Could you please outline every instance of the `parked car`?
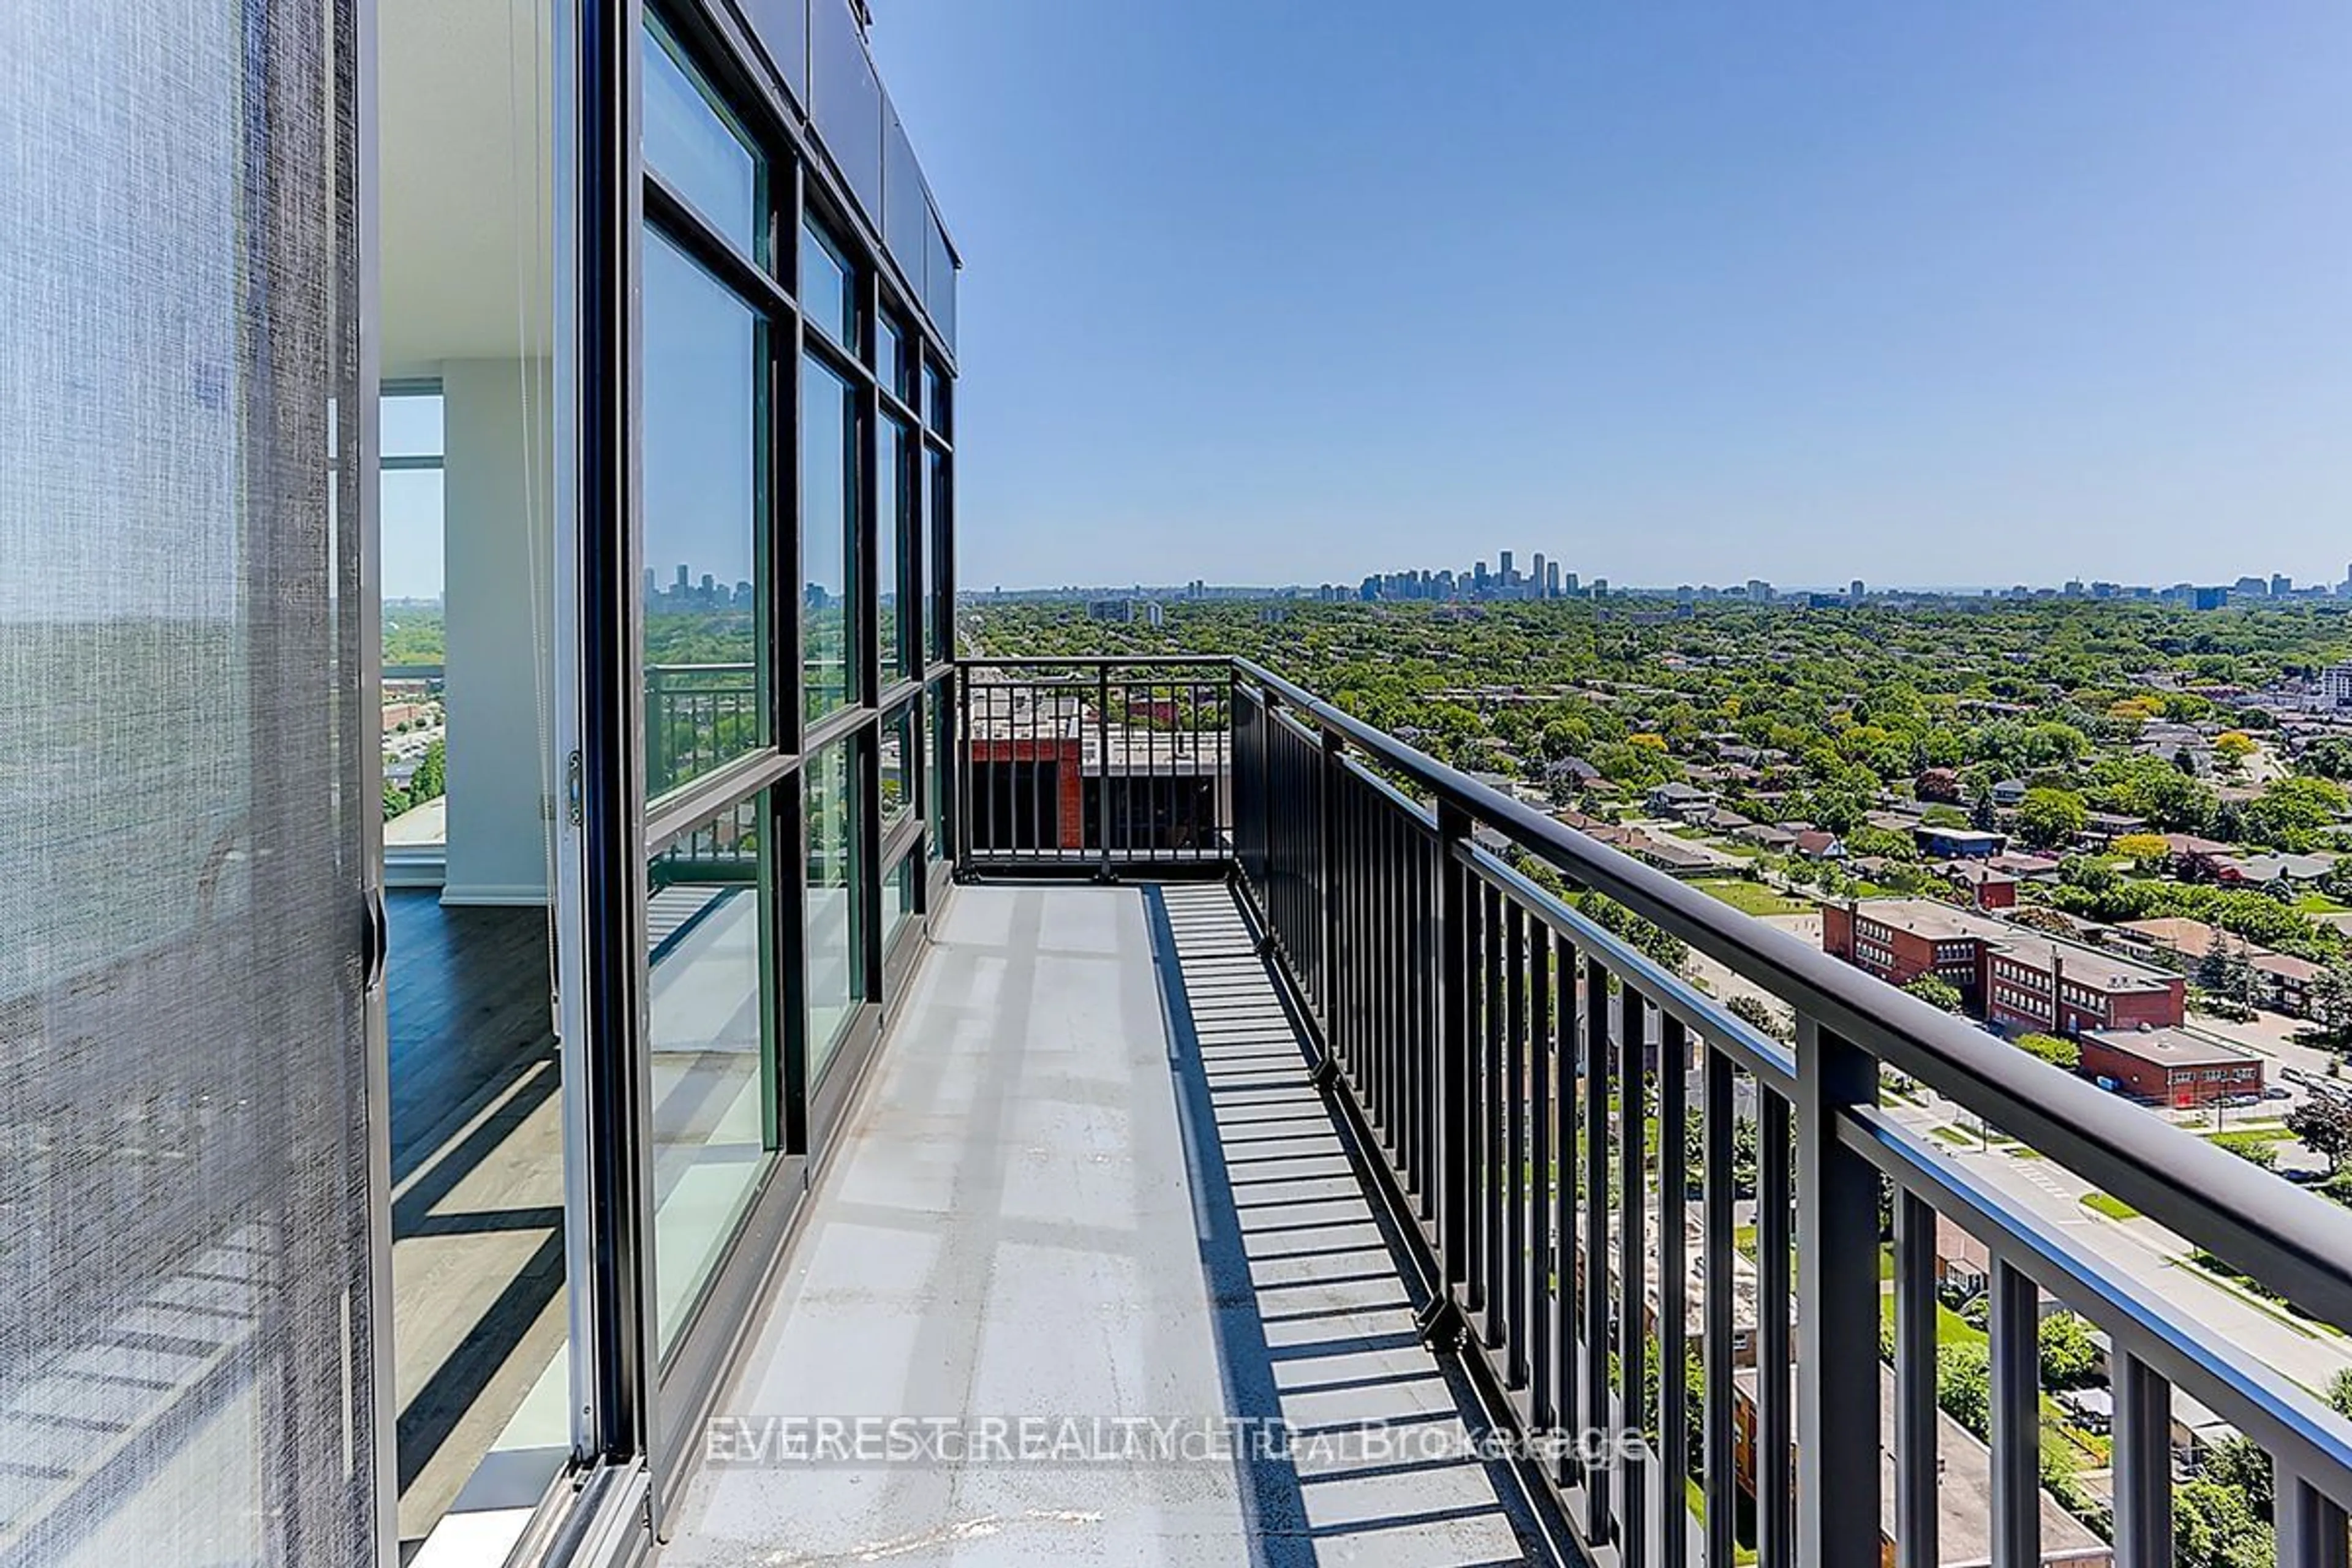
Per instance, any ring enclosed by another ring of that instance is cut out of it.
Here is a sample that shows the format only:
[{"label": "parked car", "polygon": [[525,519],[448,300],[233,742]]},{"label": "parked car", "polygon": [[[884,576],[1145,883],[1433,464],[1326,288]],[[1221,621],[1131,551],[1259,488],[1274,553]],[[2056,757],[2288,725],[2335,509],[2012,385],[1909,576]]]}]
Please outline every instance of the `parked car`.
[{"label": "parked car", "polygon": [[2287,1088],[2278,1085],[2272,1085],[2264,1088],[2261,1097],[2266,1100],[2284,1100],[2291,1098],[2291,1092]]}]

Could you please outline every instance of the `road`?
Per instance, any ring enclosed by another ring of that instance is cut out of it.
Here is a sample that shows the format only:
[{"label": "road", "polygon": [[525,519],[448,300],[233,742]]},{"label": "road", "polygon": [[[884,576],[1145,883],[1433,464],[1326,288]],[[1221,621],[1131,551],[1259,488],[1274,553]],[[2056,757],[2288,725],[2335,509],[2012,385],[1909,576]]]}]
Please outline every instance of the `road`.
[{"label": "road", "polygon": [[[2189,1260],[2189,1244],[2149,1219],[2114,1220],[2080,1205],[2091,1185],[2053,1160],[2024,1158],[2006,1152],[1956,1149],[1938,1141],[1938,1146],[1974,1177],[2066,1235],[2067,1239],[2105,1262],[2156,1300],[2167,1301],[2211,1331],[2214,1343],[2236,1344],[2315,1393],[2323,1393],[2337,1372],[2352,1365],[2352,1340],[2294,1323],[2279,1310],[2256,1305],[2219,1283]],[[1891,1114],[1921,1131],[1955,1122],[1958,1108],[1933,1095],[1928,1108],[1892,1102]]]},{"label": "road", "polygon": [[[1937,1145],[1984,1184],[2046,1222],[2156,1299],[2172,1303],[2210,1331],[2215,1343],[2237,1344],[2313,1392],[2324,1392],[2338,1371],[2352,1366],[2352,1340],[2297,1324],[2278,1310],[2253,1304],[2189,1261],[2190,1246],[2150,1219],[2116,1220],[2081,1206],[2090,1184],[2053,1160],[2022,1157],[1998,1150],[1959,1150],[1937,1139]],[[2325,1075],[2333,1054],[2293,1042],[2294,1021],[2266,1014],[2243,1026],[2200,1016],[2195,1026],[2255,1050],[2281,1066]],[[1720,999],[1748,994],[1786,1010],[1768,991],[1694,952],[1686,969]],[[1936,1125],[1974,1127],[1953,1102],[1931,1094],[1926,1108],[1889,1100],[1890,1113],[1924,1134]],[[1769,917],[1769,922],[1816,946],[1821,939],[1821,917],[1816,913]],[[2266,1101],[2260,1107],[2226,1111],[2225,1126],[2256,1119],[2274,1121],[2290,1102]],[[2198,1131],[2210,1124],[2204,1117],[2175,1118]]]}]

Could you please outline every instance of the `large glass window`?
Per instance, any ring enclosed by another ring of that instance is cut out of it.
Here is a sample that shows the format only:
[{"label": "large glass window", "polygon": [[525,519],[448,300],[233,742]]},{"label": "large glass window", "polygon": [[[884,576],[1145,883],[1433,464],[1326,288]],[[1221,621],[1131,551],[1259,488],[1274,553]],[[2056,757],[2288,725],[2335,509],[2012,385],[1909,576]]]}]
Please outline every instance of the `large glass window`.
[{"label": "large glass window", "polygon": [[950,683],[942,681],[932,687],[929,700],[930,729],[926,747],[925,803],[928,847],[933,859],[945,859],[950,852],[951,813],[950,758],[953,734],[953,714],[950,700]]},{"label": "large glass window", "polygon": [[876,321],[875,365],[878,381],[885,389],[903,399],[909,398],[911,390],[908,384],[904,335],[894,320],[882,315]]},{"label": "large glass window", "polygon": [[842,248],[812,220],[803,224],[800,249],[800,290],[803,312],[809,323],[854,354],[862,347],[858,332],[856,272]]},{"label": "large glass window", "polygon": [[445,400],[438,383],[410,383],[384,387],[380,401],[379,551],[382,676],[379,693],[383,778],[383,843],[388,859],[398,863],[415,857],[437,862],[446,838],[446,761],[445,558]]},{"label": "large glass window", "polygon": [[843,740],[824,748],[803,764],[806,857],[804,896],[807,1082],[818,1081],[865,990],[858,919],[860,877],[854,740]]},{"label": "large glass window", "polygon": [[879,791],[882,831],[885,837],[905,820],[914,807],[915,705],[910,703],[896,710],[885,721],[880,730]]},{"label": "large glass window", "polygon": [[908,604],[905,542],[908,537],[907,517],[912,487],[909,469],[914,439],[912,432],[897,419],[886,416],[882,422],[877,469],[877,643],[882,687],[916,674],[915,648],[910,637],[914,625],[901,610]]},{"label": "large glass window", "polygon": [[887,952],[916,912],[916,883],[923,858],[919,852],[909,852],[892,867],[882,881],[882,902],[881,914],[884,949]]},{"label": "large glass window", "polygon": [[742,252],[761,266],[769,265],[767,165],[739,126],[682,56],[664,28],[649,26],[643,53],[645,67],[643,148],[646,164]]},{"label": "large glass window", "polygon": [[766,325],[757,312],[666,238],[648,231],[644,247],[643,437],[645,738],[646,790],[656,796],[769,742],[762,528],[766,441]]},{"label": "large glass window", "polygon": [[850,385],[820,360],[804,360],[801,464],[803,574],[802,643],[804,717],[810,723],[854,702],[859,695],[851,678],[850,652],[856,629],[848,623],[853,603],[856,483],[856,409]]},{"label": "large glass window", "polygon": [[933,601],[930,658],[944,659],[952,656],[954,648],[952,556],[950,548],[952,500],[950,459],[945,452],[933,447],[928,450],[929,485],[925,564],[929,595]]},{"label": "large glass window", "polygon": [[719,811],[654,858],[648,873],[649,1010],[652,1071],[657,1325],[664,1350],[672,1343],[754,1194],[771,1155],[775,1088],[772,1040],[774,878],[768,795],[764,791]]},{"label": "large glass window", "polygon": [[922,414],[928,426],[943,436],[950,435],[949,382],[941,366],[935,361],[926,360],[924,366],[925,389]]}]

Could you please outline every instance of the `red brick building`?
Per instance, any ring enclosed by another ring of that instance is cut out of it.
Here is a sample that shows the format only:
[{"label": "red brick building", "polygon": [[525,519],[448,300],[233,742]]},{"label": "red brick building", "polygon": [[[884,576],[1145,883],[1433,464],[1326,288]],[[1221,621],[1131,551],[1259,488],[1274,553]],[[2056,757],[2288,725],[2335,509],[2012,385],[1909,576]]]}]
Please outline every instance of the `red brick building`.
[{"label": "red brick building", "polygon": [[2007,1029],[2073,1036],[2087,1030],[2175,1026],[2185,1019],[2185,979],[1978,911],[1927,900],[1895,899],[1829,906],[1823,910],[1823,950],[1898,986],[1930,972],[1956,985],[1971,1012]]},{"label": "red brick building", "polygon": [[2228,1095],[2260,1095],[2264,1085],[2262,1058],[2221,1040],[2193,1035],[2177,1027],[2084,1032],[2079,1038],[2082,1074],[2106,1081],[2137,1100],[2171,1108],[2197,1107]]}]

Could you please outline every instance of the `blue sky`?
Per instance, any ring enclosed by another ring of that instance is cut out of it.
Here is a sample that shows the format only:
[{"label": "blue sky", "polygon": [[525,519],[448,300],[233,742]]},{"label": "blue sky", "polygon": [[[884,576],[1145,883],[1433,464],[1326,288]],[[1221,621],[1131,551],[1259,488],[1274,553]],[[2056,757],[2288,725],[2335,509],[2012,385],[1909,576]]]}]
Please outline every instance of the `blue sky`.
[{"label": "blue sky", "polygon": [[2352,9],[2338,0],[1990,0],[1979,5],[1740,3],[1241,4],[1228,0],[876,0],[875,51],[962,250],[960,553],[965,586],[1136,581],[1317,581],[1539,551],[1614,582],[1986,583],[2344,575],[2352,549]]}]

